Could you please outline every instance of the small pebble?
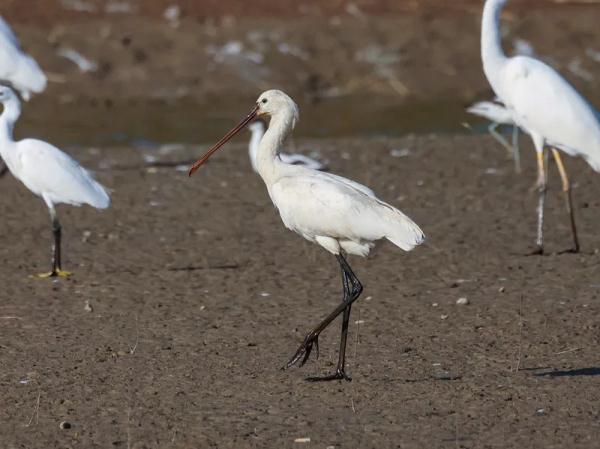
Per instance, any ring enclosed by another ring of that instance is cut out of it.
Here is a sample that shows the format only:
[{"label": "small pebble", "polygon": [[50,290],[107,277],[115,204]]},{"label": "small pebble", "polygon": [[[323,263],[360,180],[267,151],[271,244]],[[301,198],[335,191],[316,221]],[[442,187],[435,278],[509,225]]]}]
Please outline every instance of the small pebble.
[{"label": "small pebble", "polygon": [[93,309],[90,304],[88,300],[86,300],[84,306],[84,311],[88,312],[92,312],[93,310]]},{"label": "small pebble", "polygon": [[498,292],[503,293],[505,292],[505,286],[504,288],[503,286],[499,288],[498,291]]},{"label": "small pebble", "polygon": [[457,305],[467,305],[469,304],[469,300],[465,297],[460,297],[456,302]]},{"label": "small pebble", "polygon": [[431,306],[435,308],[436,306],[437,308],[439,304],[436,302],[432,303]]},{"label": "small pebble", "polygon": [[446,320],[448,317],[448,315],[443,314],[439,317],[443,320]]},{"label": "small pebble", "polygon": [[308,437],[304,437],[302,438],[297,438],[293,441],[296,443],[310,443],[311,439]]},{"label": "small pebble", "polygon": [[536,415],[540,416],[545,415],[545,409],[543,408],[541,408],[536,410]]}]

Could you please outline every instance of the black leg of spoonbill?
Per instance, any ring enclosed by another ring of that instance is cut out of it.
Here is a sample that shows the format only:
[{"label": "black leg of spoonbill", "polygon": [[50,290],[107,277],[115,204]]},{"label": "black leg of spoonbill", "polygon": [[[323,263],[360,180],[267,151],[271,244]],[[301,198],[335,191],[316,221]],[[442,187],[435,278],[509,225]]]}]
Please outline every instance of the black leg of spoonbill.
[{"label": "black leg of spoonbill", "polygon": [[345,300],[338,306],[318,325],[313,330],[307,334],[304,341],[300,347],[283,369],[287,369],[301,360],[300,367],[306,362],[314,344],[318,344],[318,338],[321,332],[338,316],[342,313],[344,313],[343,331],[341,341],[344,351],[340,353],[340,358],[338,362],[338,367],[333,375],[321,378],[311,378],[308,380],[319,381],[323,380],[350,379],[344,372],[345,356],[345,349],[347,337],[347,332],[351,306],[354,301],[356,301],[362,292],[362,285],[352,270],[343,256],[336,256],[341,267],[347,277],[347,281],[344,282],[344,296]]},{"label": "black leg of spoonbill", "polygon": [[349,303],[345,309],[344,308],[340,339],[340,344],[338,362],[335,372],[331,375],[325,376],[308,377],[306,380],[313,382],[321,381],[338,380],[344,379],[351,382],[351,377],[346,374],[345,369],[345,358],[349,321],[352,306],[349,300],[352,294],[352,281],[345,269],[340,260],[341,255],[336,257],[340,263],[343,291],[343,303]]},{"label": "black leg of spoonbill", "polygon": [[564,164],[558,150],[554,149],[552,151],[556,162],[559,173],[561,177],[563,193],[565,197],[566,208],[569,216],[573,239],[574,244],[572,249],[566,252],[578,253],[580,248],[578,237],[574,211],[572,204],[572,200],[570,184]]}]

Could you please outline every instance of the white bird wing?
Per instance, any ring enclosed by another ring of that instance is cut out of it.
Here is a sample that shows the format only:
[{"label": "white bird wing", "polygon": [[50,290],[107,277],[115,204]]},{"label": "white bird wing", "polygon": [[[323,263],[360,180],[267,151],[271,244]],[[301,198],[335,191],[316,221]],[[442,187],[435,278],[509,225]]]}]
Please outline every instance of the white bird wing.
[{"label": "white bird wing", "polygon": [[322,173],[322,176],[331,178],[334,181],[339,182],[359,191],[368,196],[375,198],[375,194],[372,189],[352,180],[343,177],[332,173]]},{"label": "white bird wing", "polygon": [[10,82],[15,89],[19,91],[25,100],[30,99],[31,93],[39,93],[45,89],[47,82],[47,78],[35,60],[30,56],[22,52],[18,39],[8,24],[0,16],[0,81]]},{"label": "white bird wing", "polygon": [[65,203],[75,205],[88,204],[97,208],[105,208],[109,206],[110,199],[105,189],[76,161],[68,155],[57,148],[43,141],[32,139],[27,139],[17,142],[21,167],[18,177],[31,191],[55,203]]},{"label": "white bird wing", "polygon": [[6,21],[0,16],[0,39],[4,39],[4,40],[12,45],[17,48],[21,48],[20,47],[18,39],[13,31]]},{"label": "white bird wing", "polygon": [[286,227],[302,235],[309,240],[314,241],[314,237],[319,236],[352,241],[360,243],[374,241],[385,237],[407,251],[422,242],[424,237],[419,227],[403,213],[362,190],[356,188],[345,179],[334,175],[316,172],[311,175],[303,174],[282,177],[271,186],[272,199],[279,211]]},{"label": "white bird wing", "polygon": [[548,144],[557,146],[573,155],[578,154],[584,156],[592,166],[600,167],[600,127],[596,111],[573,87],[552,68],[539,60],[527,57],[513,57],[502,71],[503,100],[512,111],[518,124],[529,132],[542,136]]},{"label": "white bird wing", "polygon": [[505,124],[514,124],[511,112],[504,106],[488,101],[481,101],[483,102],[478,102],[467,108],[467,112],[476,115],[486,118],[494,123]]},{"label": "white bird wing", "polygon": [[280,153],[280,157],[282,161],[288,164],[299,165],[315,170],[321,170],[325,168],[322,163],[314,159],[307,156],[301,154],[291,153]]}]

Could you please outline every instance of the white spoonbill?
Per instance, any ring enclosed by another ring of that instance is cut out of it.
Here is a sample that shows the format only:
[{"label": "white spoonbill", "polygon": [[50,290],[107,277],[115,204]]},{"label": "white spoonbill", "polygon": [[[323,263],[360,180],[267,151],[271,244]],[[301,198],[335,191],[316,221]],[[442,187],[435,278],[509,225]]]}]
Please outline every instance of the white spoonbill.
[{"label": "white spoonbill", "polygon": [[[253,170],[257,173],[257,155],[260,142],[266,130],[266,123],[259,119],[249,124],[248,127],[251,132],[251,137],[249,141],[249,155]],[[301,154],[280,153],[279,155],[281,160],[285,163],[305,166],[305,167],[317,170],[322,170],[326,167],[321,162]]]},{"label": "white spoonbill", "polygon": [[386,238],[405,251],[409,251],[424,241],[424,235],[418,226],[399,210],[376,198],[371,190],[360,184],[342,177],[296,165],[285,164],[279,157],[280,147],[299,119],[298,107],[289,96],[278,90],[269,90],[260,95],[250,114],[201,157],[189,170],[190,176],[230,139],[256,117],[270,116],[269,126],[259,145],[256,162],[258,172],[265,183],[269,194],[280,215],[285,226],[308,240],[321,246],[336,257],[341,269],[343,284],[343,301],[324,320],[308,333],[300,347],[284,367],[286,369],[299,362],[301,366],[307,361],[314,346],[318,350],[318,339],[320,334],[338,315],[343,314],[338,364],[334,373],[325,377],[307,378],[312,381],[342,379],[351,380],[345,371],[345,351],[351,306],[364,289],[342,253],[366,257],[376,240]]},{"label": "white spoonbill", "polygon": [[[512,113],[503,105],[494,101],[482,101],[472,104],[467,110],[468,113],[488,119],[491,123],[488,127],[488,131],[496,141],[500,143],[509,153],[514,161],[516,173],[521,173],[520,150],[518,141],[519,135],[519,129],[512,117]],[[496,129],[501,125],[509,125],[513,127],[512,141],[511,145]]]},{"label": "white spoonbill", "polygon": [[57,148],[45,142],[33,139],[13,140],[13,127],[21,112],[20,103],[16,93],[8,86],[0,86],[0,101],[4,108],[0,118],[0,154],[13,175],[35,194],[42,197],[48,208],[50,213],[54,238],[52,264],[51,272],[40,275],[42,277],[67,276],[71,273],[62,270],[61,259],[61,227],[55,209],[55,204],[64,203],[78,206],[85,203],[100,209],[108,208],[110,199],[105,189],[93,179],[91,175],[72,158]]},{"label": "white spoonbill", "polygon": [[33,58],[21,50],[18,39],[4,19],[0,16],[0,81],[4,83],[9,84],[18,91],[24,100],[28,101],[34,93],[40,93],[45,89],[47,82],[46,76],[37,63]]},{"label": "white spoonbill", "polygon": [[501,11],[507,0],[487,0],[484,7],[482,21],[481,48],[484,72],[495,93],[506,106],[517,125],[531,136],[537,153],[538,169],[537,185],[539,192],[537,237],[535,254],[543,254],[543,233],[544,205],[547,181],[544,152],[546,147],[551,148],[560,175],[573,237],[573,252],[579,252],[579,244],[571,198],[569,182],[559,149],[572,156],[582,156],[595,171],[600,171],[600,123],[596,111],[573,87],[552,68],[539,60],[525,56],[507,57],[502,48],[499,26]]}]

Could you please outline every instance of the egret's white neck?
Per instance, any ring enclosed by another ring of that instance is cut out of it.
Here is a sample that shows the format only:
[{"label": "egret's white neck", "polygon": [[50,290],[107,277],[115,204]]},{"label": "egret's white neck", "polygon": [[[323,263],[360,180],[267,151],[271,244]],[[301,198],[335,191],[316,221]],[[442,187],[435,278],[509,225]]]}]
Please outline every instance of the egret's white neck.
[{"label": "egret's white neck", "polygon": [[257,170],[257,155],[260,142],[265,132],[264,125],[261,123],[257,123],[252,125],[251,132],[251,138],[249,144],[249,155],[251,162],[253,168],[256,173]]},{"label": "egret's white neck", "polygon": [[283,110],[272,115],[268,128],[261,140],[258,149],[256,161],[256,167],[258,172],[268,187],[277,180],[286,165],[279,157],[279,152],[286,138],[293,128],[295,124],[295,118],[294,113],[290,110]]},{"label": "egret's white neck", "polygon": [[0,116],[0,153],[4,159],[5,155],[5,151],[8,151],[9,144],[14,142],[13,137],[13,131],[14,125],[21,113],[21,108],[19,100],[15,97],[11,97],[3,105],[3,110]]},{"label": "egret's white neck", "polygon": [[484,7],[482,21],[481,44],[481,51],[484,71],[486,76],[497,96],[502,97],[500,82],[500,73],[502,68],[508,59],[503,50],[501,45],[500,22],[500,17],[502,9],[507,0],[487,0]]}]

